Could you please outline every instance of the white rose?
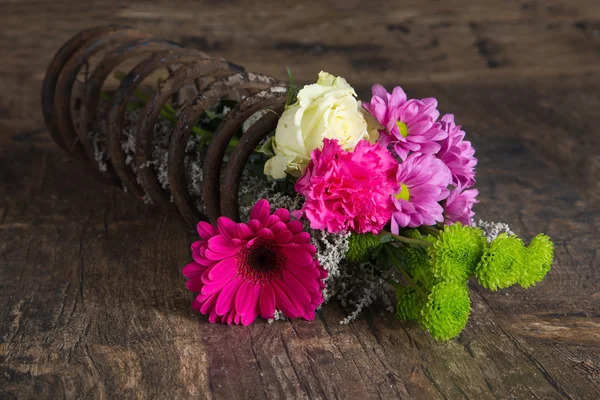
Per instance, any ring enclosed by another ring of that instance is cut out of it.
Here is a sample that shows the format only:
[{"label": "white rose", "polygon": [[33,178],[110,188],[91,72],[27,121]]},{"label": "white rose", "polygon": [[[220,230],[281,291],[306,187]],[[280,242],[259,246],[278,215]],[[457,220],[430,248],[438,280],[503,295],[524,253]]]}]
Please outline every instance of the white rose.
[{"label": "white rose", "polygon": [[[320,72],[317,83],[306,86],[299,91],[296,103],[288,107],[283,113],[278,123],[273,142],[273,149],[275,156],[268,160],[265,165],[264,172],[276,179],[284,178],[287,173],[293,176],[300,177],[303,173],[310,160],[310,154],[313,150],[322,146],[324,139],[336,139],[343,149],[352,151],[361,139],[369,139],[367,124],[354,90],[344,78],[334,76],[325,72]],[[371,137],[372,141],[377,138]]]}]

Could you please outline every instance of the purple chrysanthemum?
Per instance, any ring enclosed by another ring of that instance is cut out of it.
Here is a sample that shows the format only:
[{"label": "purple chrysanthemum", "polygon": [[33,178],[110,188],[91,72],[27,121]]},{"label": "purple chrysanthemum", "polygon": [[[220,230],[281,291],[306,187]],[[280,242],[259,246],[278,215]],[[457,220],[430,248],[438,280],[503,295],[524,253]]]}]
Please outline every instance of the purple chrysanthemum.
[{"label": "purple chrysanthemum", "polygon": [[447,137],[440,141],[441,147],[437,155],[448,167],[452,174],[452,184],[456,185],[460,185],[465,188],[473,186],[475,182],[475,167],[477,164],[477,160],[474,156],[475,151],[470,142],[464,140],[465,134],[460,125],[455,125],[453,114],[447,114],[442,117],[440,121],[442,130],[447,133]]},{"label": "purple chrysanthemum", "polygon": [[400,191],[393,196],[393,200],[396,210],[393,214],[391,222],[392,233],[398,233],[400,227],[417,227],[423,225],[433,225],[444,220],[443,209],[439,202],[445,199],[450,192],[447,188],[451,180],[451,173],[441,160],[432,155],[414,153],[409,155],[403,163],[399,164],[397,179]]},{"label": "purple chrysanthemum", "polygon": [[459,222],[465,225],[471,225],[473,217],[475,213],[471,210],[474,204],[479,203],[476,199],[479,190],[473,189],[464,189],[460,185],[451,191],[445,202],[444,214],[445,218],[445,224],[450,225]]},{"label": "purple chrysanthemum", "polygon": [[441,125],[435,121],[439,116],[437,109],[437,100],[433,98],[428,98],[420,100],[412,99],[407,101],[407,97],[402,88],[398,86],[394,88],[390,95],[382,85],[376,84],[371,88],[373,96],[370,103],[363,103],[364,108],[377,119],[384,129],[380,131],[380,141],[384,144],[392,143],[397,154],[402,160],[406,159],[410,152],[433,154],[439,151],[441,147],[439,142],[447,137],[447,132],[441,129]]}]

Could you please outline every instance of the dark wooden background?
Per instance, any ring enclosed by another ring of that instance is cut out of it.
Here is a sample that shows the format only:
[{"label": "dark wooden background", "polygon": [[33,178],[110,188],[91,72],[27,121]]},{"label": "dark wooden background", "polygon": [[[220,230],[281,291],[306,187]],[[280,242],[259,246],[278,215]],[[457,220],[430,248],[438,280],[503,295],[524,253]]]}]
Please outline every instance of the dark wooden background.
[{"label": "dark wooden background", "polygon": [[[551,398],[596,399],[600,397],[600,210],[600,3],[596,0],[561,0],[341,1],[334,2],[209,0],[110,2],[0,0],[0,398],[109,398],[113,397],[210,398],[475,398]],[[40,117],[39,93],[46,65],[60,45],[81,29],[111,23],[129,24],[245,65],[250,70],[284,78],[287,64],[302,83],[313,81],[321,69],[346,77],[365,99],[371,83],[402,84],[412,97],[437,96],[442,111],[455,113],[477,148],[480,202],[476,210],[482,219],[506,221],[527,240],[542,230],[556,242],[556,263],[544,283],[527,291],[515,288],[492,293],[472,284],[473,312],[467,328],[456,340],[438,344],[412,323],[399,322],[376,306],[351,325],[339,325],[344,312],[335,304],[323,307],[316,322],[296,321],[238,327],[211,325],[190,309],[192,294],[185,289],[180,270],[189,259],[189,238],[178,222],[134,202],[120,191],[95,182],[53,144]]]}]

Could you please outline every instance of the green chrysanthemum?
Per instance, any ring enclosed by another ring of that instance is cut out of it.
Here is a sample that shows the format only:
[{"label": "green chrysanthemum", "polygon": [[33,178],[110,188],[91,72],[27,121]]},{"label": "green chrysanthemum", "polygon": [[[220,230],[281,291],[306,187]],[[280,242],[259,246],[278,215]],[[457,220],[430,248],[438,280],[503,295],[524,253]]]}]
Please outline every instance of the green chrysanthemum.
[{"label": "green chrysanthemum", "polygon": [[432,246],[428,247],[428,253],[434,276],[440,279],[460,282],[464,282],[473,274],[477,264],[480,260],[486,243],[481,230],[457,223],[450,226],[446,226]]},{"label": "green chrysanthemum", "polygon": [[413,287],[403,287],[397,289],[396,294],[397,301],[396,314],[398,319],[403,320],[415,320],[419,319],[421,310],[425,303],[423,297],[417,293]]},{"label": "green chrysanthemum", "polygon": [[447,340],[456,337],[464,328],[468,320],[470,313],[470,301],[468,287],[466,282],[453,282],[445,281],[437,284],[432,287],[427,300],[421,311],[421,315],[420,322],[424,329],[428,330],[436,340]]},{"label": "green chrysanthemum", "polygon": [[432,268],[430,264],[426,249],[408,246],[403,249],[403,254],[404,260],[408,274],[412,277],[414,281],[428,287],[434,283],[435,279]]},{"label": "green chrysanthemum", "polygon": [[533,238],[526,250],[526,262],[518,282],[523,288],[528,288],[543,280],[550,269],[554,258],[554,245],[548,236],[544,234],[540,234]]},{"label": "green chrysanthemum", "polygon": [[352,234],[349,239],[349,248],[345,258],[350,262],[357,263],[364,262],[369,260],[374,251],[378,249],[381,245],[379,237],[371,233],[367,233],[363,234]]},{"label": "green chrysanthemum", "polygon": [[508,236],[505,232],[493,240],[491,244],[484,250],[484,254],[479,264],[477,265],[475,274],[480,284],[489,289],[495,291],[499,289],[508,287],[516,283],[522,275],[527,259],[527,255],[526,250],[521,240],[516,235]]}]

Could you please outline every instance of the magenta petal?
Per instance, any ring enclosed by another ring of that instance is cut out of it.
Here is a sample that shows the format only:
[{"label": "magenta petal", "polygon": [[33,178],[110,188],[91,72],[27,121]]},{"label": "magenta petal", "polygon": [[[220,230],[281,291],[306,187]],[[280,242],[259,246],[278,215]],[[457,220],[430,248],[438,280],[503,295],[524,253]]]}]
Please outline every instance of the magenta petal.
[{"label": "magenta petal", "polygon": [[247,225],[243,223],[238,223],[236,226],[236,236],[243,239],[248,239],[255,235],[254,234],[253,230]]},{"label": "magenta petal", "polygon": [[295,276],[298,280],[309,292],[318,291],[319,289],[319,285],[317,279],[309,277],[307,274],[303,273],[304,269],[296,268],[289,268],[289,272]]},{"label": "magenta petal", "polygon": [[253,303],[254,287],[254,283],[250,281],[245,281],[240,287],[235,298],[235,309],[238,314],[243,315],[256,304]]},{"label": "magenta petal", "polygon": [[218,295],[216,294],[212,294],[214,295],[209,296],[202,304],[200,308],[200,312],[205,315],[209,313],[212,309],[213,311]]},{"label": "magenta petal", "polygon": [[231,242],[234,237],[236,230],[236,223],[230,219],[222,216],[217,219],[217,226],[220,234],[227,242]]},{"label": "magenta petal", "polygon": [[195,262],[192,262],[188,264],[183,268],[182,273],[185,277],[190,278],[196,276],[202,275],[206,269],[206,267],[202,266]]},{"label": "magenta petal", "polygon": [[314,260],[311,254],[305,251],[300,250],[297,246],[292,247],[290,246],[282,245],[281,248],[282,253],[284,254],[289,262],[302,267],[312,265]]},{"label": "magenta petal", "polygon": [[259,313],[259,308],[257,304],[254,304],[254,307],[248,312],[244,315],[242,317],[241,321],[242,325],[247,326],[253,323],[258,315]]},{"label": "magenta petal", "polygon": [[224,319],[226,319],[226,323],[227,325],[231,325],[235,322],[236,314],[233,310],[229,310],[231,311],[225,316],[224,315]]},{"label": "magenta petal", "polygon": [[200,293],[204,286],[204,284],[200,278],[196,277],[189,279],[186,283],[186,288],[191,291],[194,292]]},{"label": "magenta petal", "polygon": [[216,264],[209,270],[208,274],[208,278],[213,281],[216,281],[220,279],[224,276],[230,275],[231,273],[237,269],[237,262],[234,258],[230,257],[222,260]]},{"label": "magenta petal", "polygon": [[289,210],[282,208],[278,208],[274,213],[274,215],[278,216],[281,222],[288,223],[290,220],[290,214]]},{"label": "magenta petal", "polygon": [[223,276],[219,280],[213,281],[209,281],[207,282],[204,278],[202,281],[204,284],[201,291],[202,295],[210,295],[218,292],[222,290],[225,285],[226,285],[236,277],[235,271]]},{"label": "magenta petal", "polygon": [[216,323],[219,318],[219,316],[215,313],[217,312],[212,311],[210,314],[208,319],[210,323],[214,324],[215,323]]},{"label": "magenta petal", "polygon": [[303,231],[303,225],[301,221],[297,220],[292,220],[294,221],[291,221],[287,224],[288,228],[292,234],[297,234]]},{"label": "magenta petal", "polygon": [[315,310],[313,309],[309,310],[306,310],[303,316],[303,318],[309,321],[310,321],[314,320],[315,316]]},{"label": "magenta petal", "polygon": [[257,220],[252,219],[252,220],[249,221],[247,225],[254,233],[259,231],[262,227],[260,222]]},{"label": "magenta petal", "polygon": [[293,236],[292,241],[295,243],[309,243],[310,241],[310,234],[307,232],[301,232]]},{"label": "magenta petal", "polygon": [[372,95],[380,98],[386,100],[389,94],[385,88],[380,84],[374,84],[372,87]]},{"label": "magenta petal", "polygon": [[286,230],[279,232],[276,235],[275,233],[275,238],[276,242],[281,243],[289,243],[292,238],[292,234],[286,228]]},{"label": "magenta petal", "polygon": [[257,232],[257,235],[263,238],[269,239],[273,239],[274,237],[274,235],[271,229],[263,228]]},{"label": "magenta petal", "polygon": [[260,308],[259,303],[259,299],[261,291],[261,285],[255,284],[253,287],[253,291],[252,295],[251,306],[242,317],[242,324],[246,326],[251,324],[255,320],[259,313]]},{"label": "magenta petal", "polygon": [[217,302],[215,308],[215,312],[219,315],[224,315],[232,309],[233,303],[234,298],[239,288],[243,281],[242,279],[236,278],[227,284],[221,291],[218,297]]},{"label": "magenta petal", "polygon": [[204,253],[204,257],[209,260],[216,261],[218,261],[235,256],[237,252],[223,253],[215,252],[210,249],[206,249]]},{"label": "magenta petal", "polygon": [[282,274],[283,282],[287,285],[297,298],[301,304],[309,303],[311,299],[309,294],[304,285],[289,272],[284,270]]},{"label": "magenta petal", "polygon": [[217,253],[228,254],[234,254],[238,251],[238,247],[234,246],[227,241],[223,236],[217,235],[208,240],[208,248],[212,251]]},{"label": "magenta petal", "polygon": [[262,286],[259,303],[260,309],[260,314],[262,318],[267,319],[272,318],[274,314],[275,310],[275,304],[276,304],[274,291],[270,284]]},{"label": "magenta petal", "polygon": [[197,230],[199,235],[203,240],[207,240],[218,233],[216,229],[210,224],[206,222],[202,221],[200,222],[199,222],[197,226]]},{"label": "magenta petal", "polygon": [[272,282],[271,285],[275,294],[276,302],[276,307],[280,309],[288,318],[299,318],[299,312],[296,308],[294,304],[282,289],[274,282]]},{"label": "magenta petal", "polygon": [[261,199],[256,203],[251,211],[250,218],[252,220],[257,220],[264,226],[266,226],[268,222],[270,214],[270,206],[267,200]]}]

